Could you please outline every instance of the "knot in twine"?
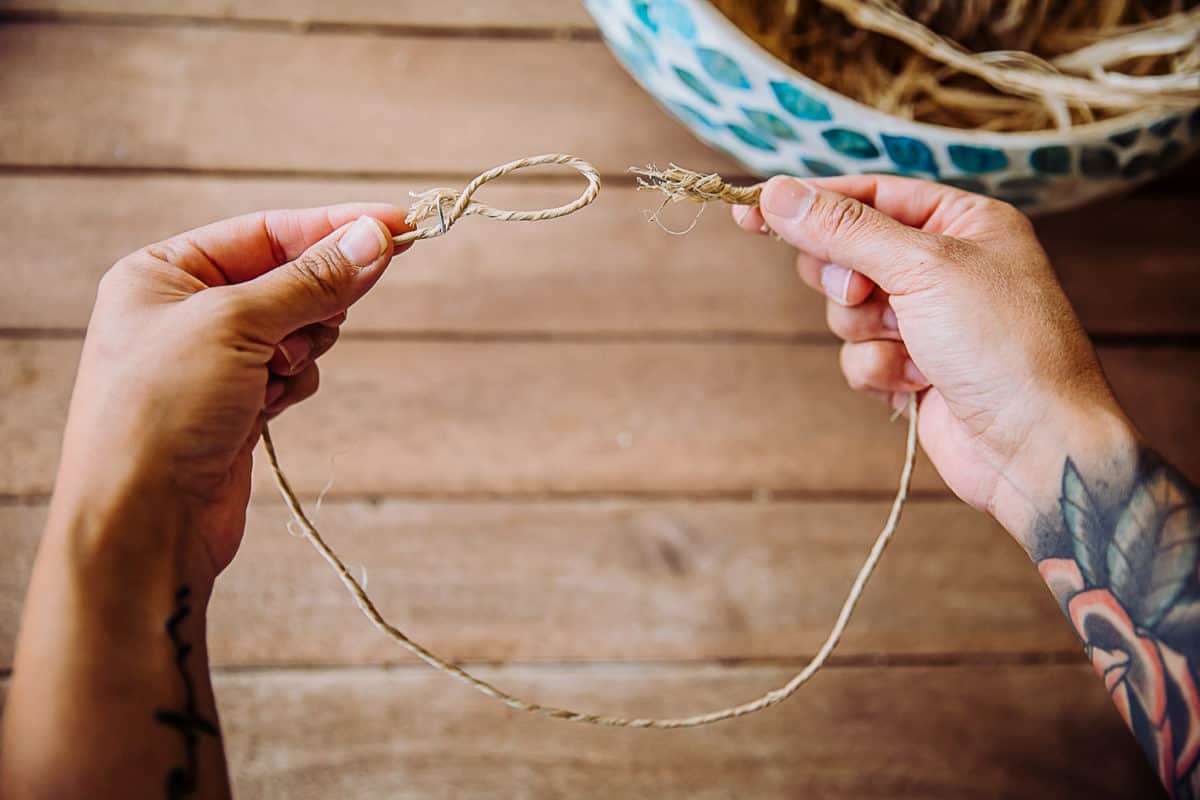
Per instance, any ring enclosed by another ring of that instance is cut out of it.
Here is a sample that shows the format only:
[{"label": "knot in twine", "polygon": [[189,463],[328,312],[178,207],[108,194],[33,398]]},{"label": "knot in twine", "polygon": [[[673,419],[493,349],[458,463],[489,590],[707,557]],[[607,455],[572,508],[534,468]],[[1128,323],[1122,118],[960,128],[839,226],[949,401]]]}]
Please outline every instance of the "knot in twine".
[{"label": "knot in twine", "polygon": [[[415,200],[405,221],[411,225],[437,217],[439,225],[422,228],[393,237],[394,243],[398,245],[413,241],[432,238],[443,235],[461,218],[468,215],[478,215],[503,221],[539,221],[568,215],[588,205],[596,199],[601,186],[599,174],[593,165],[577,157],[563,154],[546,154],[515,160],[488,170],[475,177],[460,191],[448,188],[433,188],[411,195]],[[539,165],[560,165],[570,167],[580,172],[587,180],[587,186],[582,194],[571,202],[558,207],[536,210],[510,210],[498,209],[473,199],[473,195],[485,184],[519,169]]]},{"label": "knot in twine", "polygon": [[[828,636],[810,662],[786,684],[745,703],[692,716],[668,718],[628,717],[590,713],[531,703],[501,689],[445,659],[408,637],[383,617],[363,587],[316,529],[284,474],[267,424],[263,424],[262,439],[272,473],[288,510],[302,534],[335,571],[361,611],[377,629],[426,664],[519,711],[555,719],[611,727],[672,729],[695,727],[750,714],[774,706],[791,696],[823,666],[840,640],[861,595],[896,528],[908,493],[916,458],[918,413],[915,397],[910,397],[906,410],[909,418],[905,459],[900,478],[899,487],[883,529],[876,538],[851,587]],[[596,198],[601,182],[593,165],[570,155],[551,154],[517,160],[481,173],[460,192],[440,188],[418,193],[408,220],[411,224],[438,216],[439,225],[419,229],[394,237],[398,244],[443,235],[461,216],[476,214],[506,221],[532,221],[562,217],[588,205]],[[576,169],[586,177],[589,185],[574,202],[555,208],[533,211],[510,211],[498,209],[470,200],[473,193],[486,183],[522,167],[552,163]],[[741,204],[756,204],[759,188],[729,186],[715,173],[703,175],[673,165],[666,171],[635,169],[642,187],[660,190],[671,200],[688,199],[703,203],[714,201]]]}]

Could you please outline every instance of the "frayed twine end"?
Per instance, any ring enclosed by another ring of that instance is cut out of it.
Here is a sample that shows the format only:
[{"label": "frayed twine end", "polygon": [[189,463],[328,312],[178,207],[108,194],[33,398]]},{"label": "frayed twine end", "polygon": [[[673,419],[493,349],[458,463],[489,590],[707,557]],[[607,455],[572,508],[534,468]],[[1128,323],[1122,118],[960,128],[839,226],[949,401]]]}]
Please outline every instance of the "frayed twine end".
[{"label": "frayed twine end", "polygon": [[668,202],[689,201],[703,203],[718,201],[733,205],[757,205],[760,192],[760,186],[739,187],[730,185],[717,173],[699,173],[671,163],[666,170],[659,170],[652,163],[644,168],[630,166],[629,171],[637,176],[638,189],[656,190],[664,194]]},{"label": "frayed twine end", "polygon": [[458,190],[442,187],[438,187],[419,192],[410,192],[413,202],[405,221],[411,226],[436,216],[440,222],[440,230],[444,233],[447,228],[445,215],[457,202],[459,195]]}]

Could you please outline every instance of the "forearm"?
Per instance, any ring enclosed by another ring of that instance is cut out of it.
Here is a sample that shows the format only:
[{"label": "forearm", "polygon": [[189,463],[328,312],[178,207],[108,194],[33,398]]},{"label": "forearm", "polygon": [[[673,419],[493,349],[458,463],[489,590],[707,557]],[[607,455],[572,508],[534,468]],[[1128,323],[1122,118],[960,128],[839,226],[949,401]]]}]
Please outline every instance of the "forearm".
[{"label": "forearm", "polygon": [[0,794],[6,797],[119,797],[123,798],[228,797],[229,791],[205,649],[205,613],[212,577],[197,572],[186,514],[167,492],[140,487],[134,492],[107,485],[101,493],[66,488],[56,493],[28,593],[4,718],[4,734],[0,749]]},{"label": "forearm", "polygon": [[1080,637],[1113,700],[1168,788],[1176,797],[1200,797],[1200,621],[1200,503],[1196,487],[1141,442],[1120,416],[1096,409],[1071,421],[1063,420],[1039,447],[1031,449],[996,510],[1029,552]]}]

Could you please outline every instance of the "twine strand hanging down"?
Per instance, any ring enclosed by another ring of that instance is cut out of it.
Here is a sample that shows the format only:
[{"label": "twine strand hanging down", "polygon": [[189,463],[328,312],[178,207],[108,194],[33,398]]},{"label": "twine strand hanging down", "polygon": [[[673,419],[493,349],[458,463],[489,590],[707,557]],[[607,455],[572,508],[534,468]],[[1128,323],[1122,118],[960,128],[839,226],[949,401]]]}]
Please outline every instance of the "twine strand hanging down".
[{"label": "twine strand hanging down", "polygon": [[[333,569],[366,618],[383,633],[426,664],[517,710],[555,719],[611,727],[672,729],[695,727],[750,714],[774,706],[791,696],[825,664],[837,645],[870,578],[897,527],[907,497],[917,453],[917,403],[911,396],[907,405],[908,422],[905,457],[898,488],[888,516],[853,583],[827,638],[809,663],[786,684],[745,703],[692,716],[669,718],[629,717],[582,712],[533,703],[514,696],[430,651],[387,621],[359,582],[311,521],[283,471],[267,424],[263,426],[263,443],[276,484],[293,519],[302,534]],[[517,160],[480,174],[459,193],[449,189],[432,189],[418,195],[408,219],[412,223],[438,217],[440,223],[395,237],[397,244],[443,235],[462,215],[475,214],[507,221],[530,221],[563,217],[593,202],[601,185],[595,167],[573,156],[549,154]],[[470,197],[484,184],[522,167],[553,163],[578,169],[588,180],[588,187],[575,201],[560,207],[535,211],[506,211],[475,202]],[[643,187],[659,189],[668,195],[668,199],[691,199],[703,203],[716,200],[744,204],[757,203],[758,187],[739,188],[726,185],[717,174],[701,175],[673,166],[667,171],[637,170]]]}]

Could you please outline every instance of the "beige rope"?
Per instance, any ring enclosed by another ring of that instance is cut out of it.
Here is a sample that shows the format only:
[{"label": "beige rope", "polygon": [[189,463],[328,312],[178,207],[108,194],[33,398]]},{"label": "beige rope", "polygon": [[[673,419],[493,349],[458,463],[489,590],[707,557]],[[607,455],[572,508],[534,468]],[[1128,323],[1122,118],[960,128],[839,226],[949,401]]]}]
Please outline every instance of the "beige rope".
[{"label": "beige rope", "polygon": [[[562,720],[601,726],[662,729],[694,727],[750,714],[774,706],[791,696],[823,666],[837,645],[870,578],[898,524],[908,492],[916,459],[918,413],[915,398],[910,397],[907,408],[908,418],[905,458],[898,489],[885,524],[859,571],[827,637],[812,660],[786,684],[742,704],[692,716],[673,718],[626,717],[589,713],[531,703],[505,691],[450,662],[417,643],[383,617],[363,587],[312,523],[282,470],[268,426],[263,426],[263,444],[279,491],[301,533],[333,569],[364,615],[376,628],[426,664],[517,710]],[[506,220],[549,219],[571,213],[594,200],[600,183],[592,166],[572,156],[550,155],[516,161],[488,171],[471,181],[460,194],[441,188],[420,194],[409,219],[415,221],[431,218],[441,207],[444,223],[436,228],[424,228],[397,238],[408,241],[440,235],[464,214],[474,213]],[[573,167],[589,178],[586,192],[569,205],[543,211],[513,212],[494,209],[471,201],[471,196],[482,184],[514,170],[535,164],[560,164]],[[648,184],[660,189],[668,185],[677,197],[689,196],[701,202],[713,200],[745,202],[751,190],[729,187],[715,173],[691,182],[681,174],[659,186],[655,181],[658,173],[640,171]],[[437,232],[421,236],[427,229]]]},{"label": "beige rope", "polygon": [[630,167],[628,171],[636,175],[639,189],[653,189],[662,192],[668,201],[690,200],[703,203],[718,201],[733,205],[757,205],[761,187],[757,185],[745,187],[737,187],[727,184],[718,173],[701,174],[672,164],[666,170],[657,170],[652,164],[646,168]]},{"label": "beige rope", "polygon": [[[601,187],[601,181],[597,170],[589,163],[574,156],[559,154],[544,154],[511,161],[488,170],[475,177],[460,192],[450,188],[434,188],[411,195],[415,201],[406,219],[410,225],[437,217],[440,224],[419,229],[393,237],[395,245],[444,235],[462,216],[479,215],[503,221],[539,221],[568,215],[588,205],[595,200]],[[538,210],[501,210],[472,199],[473,195],[485,184],[519,169],[539,165],[559,165],[571,167],[585,176],[588,185],[582,194],[570,203],[557,207]]]}]

